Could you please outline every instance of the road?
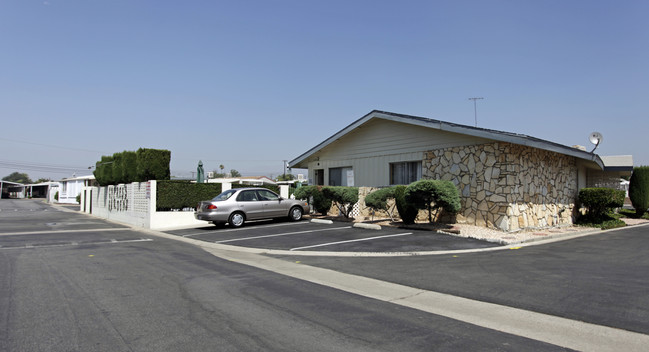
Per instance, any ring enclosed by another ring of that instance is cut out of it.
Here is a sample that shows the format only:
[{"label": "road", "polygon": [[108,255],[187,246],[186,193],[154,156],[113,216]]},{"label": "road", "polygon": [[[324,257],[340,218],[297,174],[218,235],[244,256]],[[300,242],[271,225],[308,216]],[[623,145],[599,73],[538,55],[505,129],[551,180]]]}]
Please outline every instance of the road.
[{"label": "road", "polygon": [[599,234],[536,246],[512,246],[504,250],[430,256],[374,258],[279,257],[289,261],[300,260],[302,264],[320,267],[441,293],[492,303],[645,334],[649,334],[649,233],[649,226],[645,225],[604,232]]},{"label": "road", "polygon": [[219,258],[195,246],[46,205],[36,200],[0,200],[0,351],[13,351],[327,351],[534,350],[564,350],[558,346],[505,333],[395,304],[369,298]]}]

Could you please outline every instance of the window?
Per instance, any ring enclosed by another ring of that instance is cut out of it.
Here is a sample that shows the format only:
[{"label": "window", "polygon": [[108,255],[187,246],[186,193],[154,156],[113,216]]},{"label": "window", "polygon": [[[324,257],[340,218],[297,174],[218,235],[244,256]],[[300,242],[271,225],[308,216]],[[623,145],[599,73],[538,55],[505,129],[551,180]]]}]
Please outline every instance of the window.
[{"label": "window", "polygon": [[398,163],[390,163],[390,185],[406,185],[418,180],[421,179],[421,162],[402,162]]},{"label": "window", "polygon": [[329,186],[353,186],[354,178],[353,171],[352,167],[343,167],[339,168],[329,168]]},{"label": "window", "polygon": [[252,201],[258,201],[257,192],[253,190],[249,190],[251,191],[243,191],[238,195],[236,200],[245,202]]},{"label": "window", "polygon": [[258,196],[259,194],[261,200],[268,201],[274,201],[279,200],[279,197],[274,193],[270,191],[266,190],[259,190],[258,192]]}]

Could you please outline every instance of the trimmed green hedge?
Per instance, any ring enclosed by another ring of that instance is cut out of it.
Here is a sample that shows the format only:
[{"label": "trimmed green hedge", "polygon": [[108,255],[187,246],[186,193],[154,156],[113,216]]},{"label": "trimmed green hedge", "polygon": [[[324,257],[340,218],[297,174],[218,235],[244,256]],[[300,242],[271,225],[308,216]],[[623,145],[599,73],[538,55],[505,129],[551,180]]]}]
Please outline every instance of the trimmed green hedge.
[{"label": "trimmed green hedge", "polygon": [[404,224],[414,224],[418,214],[418,209],[412,204],[407,201],[405,197],[407,186],[403,185],[394,186],[394,196],[397,209],[398,213]]},{"label": "trimmed green hedge", "polygon": [[332,186],[326,186],[322,188],[322,192],[325,198],[329,199],[336,204],[341,213],[345,218],[349,218],[354,205],[358,202],[359,198],[359,191],[358,187]]},{"label": "trimmed green hedge", "polygon": [[311,198],[313,202],[309,204],[314,211],[326,216],[333,202],[329,199],[325,198],[322,192],[322,186],[310,185],[312,186],[303,186],[296,189],[293,193],[296,199],[307,200],[305,201],[311,202]]},{"label": "trimmed green hedge", "polygon": [[456,186],[451,181],[435,180],[420,180],[410,184],[405,191],[405,199],[419,209],[428,209],[429,222],[433,221],[432,211],[436,209],[436,216],[440,208],[450,213],[457,213],[461,207],[459,192]]},{"label": "trimmed green hedge", "polygon": [[375,191],[369,194],[365,198],[365,202],[366,206],[370,207],[376,210],[385,210],[393,221],[393,212],[395,207],[389,208],[387,201],[390,198],[394,198],[395,188],[393,187],[386,187]]},{"label": "trimmed green hedge", "polygon": [[94,172],[96,180],[101,186],[114,185],[122,183],[141,182],[152,180],[170,180],[170,170],[169,166],[171,157],[171,152],[167,150],[140,148],[136,152],[130,151],[126,151],[119,153],[115,153],[111,156],[102,156],[100,161],[96,162],[96,168]]},{"label": "trimmed green hedge", "polygon": [[629,189],[629,196],[638,217],[642,216],[646,212],[649,207],[649,166],[634,167],[630,180]]},{"label": "trimmed green hedge", "polygon": [[624,207],[625,191],[608,188],[584,188],[579,191],[578,198],[581,205],[587,208],[587,217],[594,219],[600,218],[606,214],[606,213],[614,208]]},{"label": "trimmed green hedge", "polygon": [[157,181],[156,205],[157,211],[168,211],[174,209],[195,208],[199,202],[209,200],[221,193],[221,183],[194,183],[190,181]]}]

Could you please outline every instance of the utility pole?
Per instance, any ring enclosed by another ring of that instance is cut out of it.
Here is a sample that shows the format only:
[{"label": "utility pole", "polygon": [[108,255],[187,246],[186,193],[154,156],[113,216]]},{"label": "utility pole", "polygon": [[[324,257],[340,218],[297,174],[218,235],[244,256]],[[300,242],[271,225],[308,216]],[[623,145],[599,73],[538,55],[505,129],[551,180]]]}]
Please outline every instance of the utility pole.
[{"label": "utility pole", "polygon": [[287,162],[289,160],[283,160],[283,166],[284,180],[286,180],[286,176]]},{"label": "utility pole", "polygon": [[477,127],[477,105],[476,101],[484,99],[483,97],[471,97],[473,98],[468,98],[469,100],[473,100],[474,104],[474,113],[475,123],[475,127]]}]

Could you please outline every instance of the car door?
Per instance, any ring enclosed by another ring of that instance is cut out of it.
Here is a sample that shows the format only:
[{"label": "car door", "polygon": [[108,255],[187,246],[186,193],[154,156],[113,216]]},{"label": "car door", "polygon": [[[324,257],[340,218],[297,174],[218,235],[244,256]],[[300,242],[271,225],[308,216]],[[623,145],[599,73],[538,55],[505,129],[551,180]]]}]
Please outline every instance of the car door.
[{"label": "car door", "polygon": [[264,218],[264,203],[259,201],[259,197],[256,190],[243,190],[237,197],[237,204],[240,210],[244,212],[248,220]]},{"label": "car door", "polygon": [[259,199],[264,205],[264,216],[270,218],[280,217],[288,215],[287,202],[282,202],[279,196],[273,192],[268,190],[258,190]]}]

